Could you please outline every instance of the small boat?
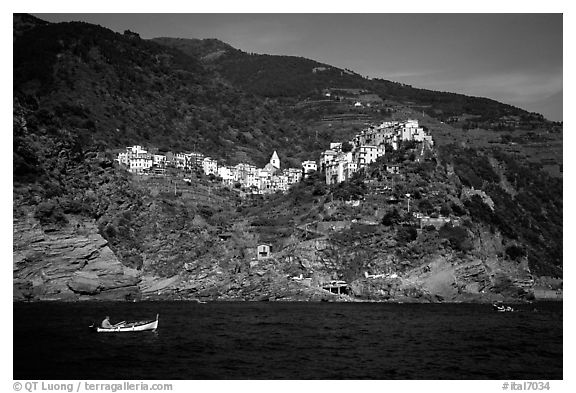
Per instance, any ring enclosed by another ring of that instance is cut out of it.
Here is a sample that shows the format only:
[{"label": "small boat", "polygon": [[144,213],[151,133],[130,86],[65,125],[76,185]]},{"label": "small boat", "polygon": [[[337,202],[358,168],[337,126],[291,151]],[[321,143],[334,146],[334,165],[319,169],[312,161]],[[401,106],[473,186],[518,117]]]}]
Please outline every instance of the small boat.
[{"label": "small boat", "polygon": [[506,306],[502,304],[493,304],[493,309],[498,312],[512,312],[515,310],[510,306]]},{"label": "small boat", "polygon": [[155,320],[150,320],[133,322],[129,322],[123,321],[119,323],[114,325],[110,328],[104,328],[93,324],[89,327],[99,333],[107,333],[128,332],[155,331],[158,327],[158,321],[159,315],[158,313]]}]

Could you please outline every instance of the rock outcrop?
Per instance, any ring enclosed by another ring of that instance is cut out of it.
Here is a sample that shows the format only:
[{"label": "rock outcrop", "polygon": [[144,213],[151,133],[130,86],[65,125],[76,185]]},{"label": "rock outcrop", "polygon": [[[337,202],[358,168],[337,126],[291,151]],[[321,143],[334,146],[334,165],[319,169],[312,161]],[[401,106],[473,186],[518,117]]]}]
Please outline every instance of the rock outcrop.
[{"label": "rock outcrop", "polygon": [[[69,215],[66,224],[60,227],[44,226],[30,213],[14,219],[14,300],[153,300],[200,299],[204,300],[291,301],[364,301],[415,302],[521,300],[533,297],[533,279],[526,261],[505,260],[496,256],[503,250],[501,238],[486,231],[478,231],[472,253],[465,257],[448,250],[427,254],[412,262],[403,261],[389,251],[394,249],[391,239],[366,232],[360,240],[353,239],[351,247],[327,236],[305,241],[296,240],[270,258],[249,261],[232,253],[210,253],[199,259],[183,254],[181,269],[174,274],[163,276],[157,274],[152,265],[157,257],[152,254],[146,256],[143,270],[136,270],[122,264],[99,233],[94,222]],[[321,288],[329,281],[347,279],[347,296],[334,294]]]},{"label": "rock outcrop", "polygon": [[98,234],[96,226],[92,221],[71,217],[66,225],[60,228],[43,228],[31,213],[14,219],[13,226],[13,256],[14,300],[75,300],[90,299],[123,300],[137,299],[141,296],[138,284],[140,280],[138,271],[122,265],[107,245],[107,241]]}]

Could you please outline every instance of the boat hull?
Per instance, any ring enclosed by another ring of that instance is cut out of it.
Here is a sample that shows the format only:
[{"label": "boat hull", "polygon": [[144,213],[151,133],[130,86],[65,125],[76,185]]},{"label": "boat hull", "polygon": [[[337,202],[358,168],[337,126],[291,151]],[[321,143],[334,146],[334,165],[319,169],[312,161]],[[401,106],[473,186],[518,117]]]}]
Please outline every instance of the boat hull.
[{"label": "boat hull", "polygon": [[493,309],[498,312],[514,312],[514,310],[513,308],[509,306],[497,305],[493,305]]},{"label": "boat hull", "polygon": [[96,327],[95,330],[99,333],[109,333],[130,332],[153,331],[157,330],[158,326],[158,316],[157,319],[153,321],[141,322],[127,323],[109,328]]}]

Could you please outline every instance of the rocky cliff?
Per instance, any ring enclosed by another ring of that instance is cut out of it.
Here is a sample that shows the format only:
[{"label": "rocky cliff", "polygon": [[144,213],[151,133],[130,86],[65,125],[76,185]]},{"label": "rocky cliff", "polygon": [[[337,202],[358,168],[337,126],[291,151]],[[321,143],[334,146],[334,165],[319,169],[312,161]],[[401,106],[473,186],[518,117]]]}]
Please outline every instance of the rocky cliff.
[{"label": "rocky cliff", "polygon": [[[81,217],[68,217],[68,224],[59,228],[43,226],[31,213],[14,219],[14,300],[143,300],[174,299],[284,301],[389,301],[415,302],[524,300],[531,297],[533,280],[526,262],[505,262],[492,257],[459,259],[454,254],[434,255],[424,259],[422,264],[399,273],[389,271],[390,260],[370,257],[362,262],[344,294],[336,295],[322,288],[323,284],[342,278],[347,260],[356,260],[363,253],[357,249],[353,252],[325,237],[304,241],[295,241],[289,246],[266,259],[234,260],[222,260],[213,255],[200,261],[192,259],[182,265],[179,272],[169,277],[162,277],[147,269],[137,270],[124,266],[109,248],[108,243],[98,232],[94,222]],[[484,238],[484,253],[500,240],[492,237],[490,241]],[[365,277],[363,269],[373,272],[389,272]]]},{"label": "rocky cliff", "polygon": [[239,265],[232,270],[224,270],[219,267],[221,261],[213,260],[211,264],[200,265],[191,260],[183,265],[180,272],[170,277],[159,276],[148,270],[137,270],[124,266],[109,247],[107,241],[100,235],[94,222],[80,217],[68,217],[68,225],[57,228],[43,226],[31,213],[14,219],[13,264],[14,301],[44,300],[62,300],[66,301],[89,300],[120,300],[195,299],[220,300],[319,300],[334,297],[320,289],[302,286],[289,280],[286,275],[281,274],[278,260],[271,258],[261,262],[254,261],[243,267]]},{"label": "rocky cliff", "polygon": [[69,224],[60,228],[43,228],[39,221],[30,214],[13,220],[13,256],[14,300],[80,300],[87,299],[110,300],[131,300],[140,298],[139,280],[139,271],[123,266],[109,247],[107,241],[98,234],[95,222],[79,217],[69,217]]},{"label": "rocky cliff", "polygon": [[[25,198],[18,198],[14,211],[13,265],[14,300],[144,300],[167,299],[309,301],[307,300],[438,302],[513,300],[521,301],[533,298],[534,279],[525,255],[512,258],[505,255],[512,245],[501,233],[484,224],[468,222],[460,226],[414,228],[395,225],[384,225],[382,202],[368,197],[354,205],[333,201],[331,196],[318,196],[307,204],[298,199],[296,206],[309,217],[324,220],[299,226],[281,217],[275,217],[266,208],[271,205],[280,214],[297,216],[284,201],[301,194],[302,190],[252,206],[252,212],[245,207],[254,202],[242,201],[222,194],[213,201],[216,205],[197,205],[191,188],[180,196],[146,192],[146,183],[130,183],[114,174],[117,170],[110,168],[93,179],[103,185],[90,192],[92,205],[86,205],[96,218],[70,212],[68,199],[79,200],[87,191],[81,186],[68,197],[60,196],[50,204],[28,205]],[[256,258],[256,246],[268,238],[274,239],[272,257],[260,260]],[[348,283],[343,295],[333,294],[322,287],[335,280]],[[307,192],[317,188],[312,183]],[[152,182],[154,191],[159,186]]]}]

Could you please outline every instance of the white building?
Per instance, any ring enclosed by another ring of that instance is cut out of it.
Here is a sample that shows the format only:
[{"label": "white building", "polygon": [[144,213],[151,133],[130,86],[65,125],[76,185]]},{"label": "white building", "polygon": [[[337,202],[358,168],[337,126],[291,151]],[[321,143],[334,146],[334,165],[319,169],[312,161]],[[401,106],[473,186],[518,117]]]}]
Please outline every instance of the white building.
[{"label": "white building", "polygon": [[187,161],[187,165],[191,167],[202,167],[203,165],[203,161],[205,157],[202,153],[196,152],[192,152],[190,153],[186,153],[185,156]]},{"label": "white building", "polygon": [[260,169],[257,174],[257,179],[258,183],[257,187],[261,194],[269,191],[271,187],[271,183],[272,173],[269,171],[265,169]]},{"label": "white building", "polygon": [[141,157],[134,157],[129,160],[129,168],[130,172],[136,173],[140,173],[151,168],[152,166],[153,161],[151,157],[139,156]]},{"label": "white building", "polygon": [[358,147],[354,152],[353,157],[353,161],[357,164],[358,168],[364,168],[369,164],[375,162],[380,155],[384,149],[382,148],[380,149],[376,146],[367,145],[363,145]]},{"label": "white building", "polygon": [[416,132],[413,136],[413,140],[417,141],[418,142],[427,142],[432,146],[433,146],[433,142],[432,135],[429,134],[425,132],[423,128],[418,128]]},{"label": "white building", "polygon": [[119,153],[117,160],[120,164],[127,166],[129,171],[133,173],[139,173],[143,171],[151,168],[153,164],[153,156],[145,150],[140,145],[134,145],[126,148],[126,152]]},{"label": "white building", "polygon": [[357,169],[357,164],[353,160],[353,152],[348,152],[346,153],[341,153],[331,162],[327,165],[325,173],[326,185],[334,184],[339,183],[346,180],[350,178]]},{"label": "white building", "polygon": [[332,150],[338,153],[342,151],[342,142],[333,142],[331,143],[330,144],[330,150]]},{"label": "white building", "polygon": [[234,179],[235,182],[239,182],[243,187],[248,188],[254,188],[259,189],[260,185],[260,180],[258,174],[258,169],[253,165],[241,163],[231,168]]},{"label": "white building", "polygon": [[288,181],[288,184],[291,185],[300,182],[302,178],[302,170],[297,168],[289,168],[284,171],[284,173],[287,177]]},{"label": "white building", "polygon": [[406,141],[413,141],[422,142],[426,141],[433,145],[432,136],[425,131],[422,127],[419,127],[418,120],[408,120],[401,124],[401,131],[400,136],[401,140]]},{"label": "white building", "polygon": [[154,154],[153,157],[153,166],[161,168],[164,168],[166,165],[166,156],[164,155],[158,154]]},{"label": "white building", "polygon": [[311,161],[306,161],[302,162],[302,163],[303,170],[304,174],[305,179],[309,173],[317,170],[317,163],[314,161],[313,161],[309,160]]},{"label": "white building", "polygon": [[179,169],[183,169],[188,168],[188,160],[185,153],[176,153],[174,156],[174,162],[175,166]]},{"label": "white building", "polygon": [[288,189],[288,177],[284,175],[278,175],[276,176],[272,176],[271,181],[271,190],[276,191],[287,191]]},{"label": "white building", "polygon": [[353,174],[357,172],[359,168],[358,169],[358,164],[355,162],[346,162],[344,166],[344,181],[349,179],[352,178]]},{"label": "white building", "polygon": [[327,165],[334,160],[337,155],[337,151],[329,149],[321,153],[320,160],[320,167],[321,171],[325,171]]},{"label": "white building", "polygon": [[343,181],[344,175],[344,167],[345,161],[335,160],[329,164],[326,168],[325,173],[326,184],[329,185],[338,183]]},{"label": "white building", "polygon": [[256,172],[247,172],[244,177],[242,183],[245,187],[259,189],[260,183],[259,177],[258,176]]},{"label": "white building", "polygon": [[212,174],[217,175],[218,173],[218,164],[216,160],[209,158],[211,157],[205,157],[202,163],[202,167],[204,174],[208,176],[208,175]]},{"label": "white building", "polygon": [[257,172],[257,168],[254,166],[249,164],[241,163],[234,166],[234,170],[235,180],[238,181],[242,182],[247,174],[254,174]]},{"label": "white building", "polygon": [[383,122],[377,127],[370,126],[369,128],[365,129],[359,134],[357,134],[352,142],[355,148],[364,145],[372,145],[378,147],[385,144],[390,144],[395,151],[398,147],[398,141],[413,141],[422,142],[426,141],[433,145],[432,136],[425,131],[422,127],[419,127],[418,120],[413,119],[402,122],[395,121],[389,122]]},{"label": "white building", "polygon": [[393,137],[393,133],[388,130],[384,129],[370,127],[364,130],[359,134],[356,135],[352,142],[354,147],[358,147],[364,145],[369,145],[378,146],[387,142]]},{"label": "white building", "polygon": [[128,153],[126,152],[121,152],[118,154],[118,158],[116,159],[119,163],[120,164],[125,165],[129,165],[128,160]]},{"label": "white building", "polygon": [[222,178],[222,182],[226,185],[231,186],[234,184],[235,180],[234,172],[234,168],[229,167],[225,166],[221,166],[217,168],[217,170],[218,176]]},{"label": "white building", "polygon": [[127,147],[126,149],[128,154],[130,154],[134,156],[140,156],[144,155],[148,153],[146,150],[144,150],[142,146],[138,145],[133,145],[135,146]]}]

